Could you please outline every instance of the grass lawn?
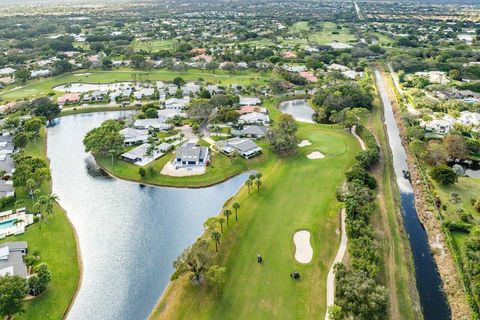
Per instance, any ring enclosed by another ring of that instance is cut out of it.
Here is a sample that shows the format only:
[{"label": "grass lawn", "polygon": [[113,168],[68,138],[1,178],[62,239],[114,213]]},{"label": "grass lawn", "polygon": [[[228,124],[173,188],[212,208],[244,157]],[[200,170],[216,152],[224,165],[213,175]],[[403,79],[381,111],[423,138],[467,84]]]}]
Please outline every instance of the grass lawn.
[{"label": "grass lawn", "polygon": [[[325,309],[326,276],[339,244],[338,219],[339,204],[335,199],[336,189],[343,181],[345,172],[353,163],[354,157],[360,148],[356,140],[343,129],[318,125],[300,124],[299,139],[309,139],[313,145],[301,149],[297,156],[287,159],[274,158],[255,167],[263,173],[261,192],[253,191],[249,196],[246,186],[228,202],[237,201],[241,204],[238,224],[233,221],[222,237],[219,256],[215,257],[218,264],[227,266],[227,278],[221,295],[217,296],[205,286],[194,286],[189,283],[187,277],[183,277],[172,284],[152,315],[153,319],[311,319],[323,316]],[[307,264],[298,264],[294,258],[293,233],[300,229],[307,229],[312,233],[311,243],[314,250],[313,261]],[[308,160],[306,155],[317,149],[327,156],[320,160]],[[302,279],[294,282],[288,275],[294,270],[300,271]],[[264,261],[262,266],[256,262],[256,254],[262,254]],[[271,112],[272,118],[277,116],[276,112]]]},{"label": "grass lawn", "polygon": [[[29,227],[25,234],[17,236],[8,237],[0,242],[17,241],[27,241],[30,252],[36,250],[40,251],[41,262],[46,262],[52,274],[52,279],[45,292],[36,298],[25,303],[26,311],[25,313],[15,317],[15,319],[62,319],[72,300],[79,280],[80,270],[74,231],[67,219],[65,212],[57,203],[54,207],[54,214],[41,224],[34,224]],[[43,129],[40,139],[36,143],[30,142],[25,149],[25,153],[34,156],[46,159],[46,133]],[[26,191],[22,188],[17,188],[17,200],[24,200],[21,205],[31,209],[33,205]],[[50,193],[50,183],[45,183],[41,188],[42,193],[46,194]]]},{"label": "grass lawn", "polygon": [[290,28],[289,32],[294,33],[300,33],[302,36],[302,38],[298,37],[294,37],[293,39],[285,39],[279,38],[283,44],[292,45],[299,45],[302,47],[304,47],[310,43],[323,44],[327,44],[335,41],[340,42],[347,43],[352,41],[356,41],[356,37],[352,34],[349,28],[345,27],[341,29],[337,29],[337,25],[332,22],[326,22],[322,23],[323,30],[319,31],[309,32],[309,28],[307,22],[303,21],[304,22],[297,22]]},{"label": "grass lawn", "polygon": [[63,92],[54,91],[53,88],[59,85],[73,82],[92,83],[106,83],[118,81],[134,81],[133,75],[136,74],[135,79],[141,81],[155,81],[159,80],[166,81],[173,81],[174,78],[181,77],[188,81],[196,81],[200,79],[213,83],[224,85],[235,84],[246,85],[254,83],[259,84],[266,84],[270,78],[271,72],[258,73],[250,70],[240,71],[231,74],[222,70],[217,70],[214,74],[205,70],[192,69],[182,73],[165,69],[158,69],[147,71],[140,71],[127,68],[122,68],[109,71],[91,71],[85,70],[49,78],[30,81],[23,86],[12,89],[8,88],[0,92],[0,99],[6,102],[33,98],[43,96],[53,92],[56,96],[60,96]]},{"label": "grass lawn", "polygon": [[168,39],[166,40],[148,40],[144,41],[136,40],[131,44],[131,46],[135,51],[138,50],[143,50],[149,52],[155,52],[165,50],[169,50],[173,49],[176,43],[179,43],[174,39]]}]

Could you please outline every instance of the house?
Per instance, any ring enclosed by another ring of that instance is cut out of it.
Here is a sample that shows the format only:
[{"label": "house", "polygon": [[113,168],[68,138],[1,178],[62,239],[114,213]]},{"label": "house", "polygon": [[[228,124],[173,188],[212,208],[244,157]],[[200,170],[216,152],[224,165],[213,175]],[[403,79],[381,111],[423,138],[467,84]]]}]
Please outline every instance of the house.
[{"label": "house", "polygon": [[239,124],[254,124],[269,125],[270,121],[269,116],[262,113],[256,112],[251,112],[253,113],[248,113],[240,116],[238,120]]},{"label": "house", "polygon": [[241,115],[256,112],[266,114],[268,114],[268,110],[266,108],[259,106],[245,105],[247,106],[243,106],[238,110],[237,110]]},{"label": "house", "polygon": [[4,180],[0,180],[0,198],[9,197],[14,197],[15,195],[15,190],[13,186],[13,181],[11,180],[6,181]]},{"label": "house", "polygon": [[4,176],[9,176],[10,178],[13,174],[15,170],[14,162],[10,154],[0,154],[0,171],[2,171],[4,172]]},{"label": "house", "polygon": [[0,213],[0,239],[4,238],[10,235],[16,235],[21,234],[25,232],[27,226],[34,223],[34,214],[27,213],[25,208],[19,208],[15,211],[10,210]]},{"label": "house", "polygon": [[48,69],[43,69],[41,70],[37,70],[31,71],[31,78],[44,77],[46,77],[52,74],[52,71]]},{"label": "house", "polygon": [[201,54],[192,58],[192,61],[196,61],[196,62],[200,61],[204,61],[204,62],[208,63],[212,61],[213,61],[213,57],[209,55]]},{"label": "house", "polygon": [[253,158],[262,152],[262,150],[256,143],[251,140],[247,138],[233,138],[228,140],[218,142],[216,145],[219,150],[227,155],[231,155],[237,152],[241,156],[247,159]]},{"label": "house", "polygon": [[147,157],[147,152],[150,147],[149,143],[145,143],[131,150],[121,154],[121,159],[123,160],[137,165],[144,166],[153,161],[161,157],[173,147],[172,145],[167,143],[163,143],[155,147],[151,155]]},{"label": "house", "polygon": [[187,107],[187,106],[190,101],[190,99],[188,98],[180,99],[176,98],[172,98],[165,101],[165,108],[168,109],[177,110],[181,110]]},{"label": "house", "polygon": [[148,142],[148,140],[150,136],[148,130],[143,130],[132,128],[125,128],[119,131],[119,133],[123,136],[124,140],[124,144],[125,146],[129,146]]},{"label": "house", "polygon": [[415,75],[424,77],[428,78],[429,82],[439,84],[445,85],[450,81],[448,80],[446,72],[440,71],[430,71],[428,72],[416,72]]},{"label": "house", "polygon": [[8,154],[12,154],[15,148],[13,142],[13,136],[9,135],[11,134],[5,133],[7,134],[0,135],[0,154],[4,154],[4,155]]},{"label": "house", "polygon": [[351,45],[339,42],[333,42],[326,44],[329,46],[333,49],[338,50],[349,49],[354,48]]},{"label": "house", "polygon": [[8,76],[13,75],[16,71],[15,69],[8,67],[6,68],[4,68],[0,69],[0,76]]},{"label": "house", "polygon": [[145,97],[149,97],[153,96],[155,92],[154,88],[143,88],[139,90],[134,92],[134,97],[136,100],[140,100]]},{"label": "house", "polygon": [[183,95],[187,96],[191,94],[196,94],[200,92],[200,85],[197,84],[192,82],[188,82],[190,83],[187,83],[183,86],[181,88]]},{"label": "house", "polygon": [[467,111],[461,111],[459,116],[458,121],[464,125],[468,125],[479,126],[480,124],[480,113]]},{"label": "house", "polygon": [[28,246],[26,241],[19,241],[17,242],[8,242],[0,245],[0,276],[4,276],[8,275],[13,276],[19,276],[25,279],[27,276],[27,268],[23,258],[27,253]]},{"label": "house", "polygon": [[245,137],[252,138],[256,139],[265,137],[267,129],[266,127],[255,125],[247,125],[249,126],[244,126],[242,130],[240,132],[240,136]]},{"label": "house", "polygon": [[255,97],[240,97],[239,99],[239,103],[241,106],[252,105],[257,105],[261,104],[261,102],[259,98]]},{"label": "house", "polygon": [[185,118],[187,117],[186,113],[178,109],[161,109],[157,111],[158,117],[159,118],[164,119],[164,121],[179,116],[177,117]]},{"label": "house", "polygon": [[0,113],[4,113],[11,110],[16,106],[16,102],[11,102],[4,105],[1,105],[0,108]]},{"label": "house", "polygon": [[292,65],[284,65],[282,68],[287,71],[292,72],[302,72],[307,70],[307,68],[306,66],[298,65],[290,66]]},{"label": "house", "polygon": [[205,166],[209,159],[209,150],[207,147],[199,146],[193,143],[187,143],[177,149],[173,163],[176,168],[186,167],[193,166]]},{"label": "house", "polygon": [[445,119],[434,119],[423,124],[426,131],[441,135],[444,135],[448,133],[453,127],[453,122]]},{"label": "house", "polygon": [[351,69],[343,65],[334,63],[327,66],[327,71],[339,71],[341,72],[348,71]]},{"label": "house", "polygon": [[287,51],[283,53],[283,57],[286,59],[293,59],[297,58],[297,54],[295,52],[289,51]]},{"label": "house", "polygon": [[159,118],[155,118],[153,119],[139,119],[135,120],[133,126],[135,129],[144,130],[165,131],[170,130],[173,126],[170,124],[165,123],[164,119]]},{"label": "house", "polygon": [[58,104],[63,106],[64,105],[70,103],[78,103],[80,100],[80,94],[78,93],[66,93],[58,98],[57,101]]},{"label": "house", "polygon": [[302,71],[298,73],[300,74],[299,75],[307,80],[307,81],[312,82],[317,82],[318,80],[318,79],[312,72],[306,71]]},{"label": "house", "polygon": [[348,78],[353,80],[358,78],[362,76],[363,74],[362,72],[358,72],[353,70],[346,70],[341,72],[344,77]]},{"label": "house", "polygon": [[89,102],[100,102],[105,100],[105,96],[106,92],[102,91],[95,91],[90,94],[83,96],[82,101]]}]

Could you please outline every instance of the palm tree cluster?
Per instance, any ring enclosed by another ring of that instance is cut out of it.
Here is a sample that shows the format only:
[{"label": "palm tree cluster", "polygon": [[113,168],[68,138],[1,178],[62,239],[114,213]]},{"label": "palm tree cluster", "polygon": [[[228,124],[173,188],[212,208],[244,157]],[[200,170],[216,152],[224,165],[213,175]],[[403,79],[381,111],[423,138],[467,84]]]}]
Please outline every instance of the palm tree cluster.
[{"label": "palm tree cluster", "polygon": [[252,174],[250,175],[248,180],[245,183],[248,188],[248,192],[249,194],[251,193],[251,189],[253,186],[254,184],[257,188],[257,192],[259,192],[260,188],[261,184],[262,186],[262,180],[261,182],[262,173],[260,172],[256,172],[258,173]]},{"label": "palm tree cluster", "polygon": [[[209,218],[204,224],[205,230],[209,231],[211,237],[215,244],[215,251],[218,252],[218,247],[220,244],[220,238],[224,231],[224,224],[226,221],[226,226],[229,227],[229,220],[233,213],[231,209],[225,209],[223,212],[224,219],[222,216]],[[235,214],[235,220],[238,221],[238,210],[240,209],[240,205],[237,201],[232,204]],[[217,229],[218,225],[221,228],[219,233]]]}]

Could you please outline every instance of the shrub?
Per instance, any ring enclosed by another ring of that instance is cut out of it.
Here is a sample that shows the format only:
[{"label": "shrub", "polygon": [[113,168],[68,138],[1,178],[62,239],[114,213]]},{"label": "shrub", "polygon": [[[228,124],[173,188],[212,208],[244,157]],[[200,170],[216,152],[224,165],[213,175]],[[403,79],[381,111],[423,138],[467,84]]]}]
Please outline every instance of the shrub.
[{"label": "shrub", "polygon": [[441,165],[437,165],[430,171],[430,175],[432,179],[444,185],[449,185],[454,184],[457,180],[457,176],[453,170],[451,168],[446,165],[440,164]]}]

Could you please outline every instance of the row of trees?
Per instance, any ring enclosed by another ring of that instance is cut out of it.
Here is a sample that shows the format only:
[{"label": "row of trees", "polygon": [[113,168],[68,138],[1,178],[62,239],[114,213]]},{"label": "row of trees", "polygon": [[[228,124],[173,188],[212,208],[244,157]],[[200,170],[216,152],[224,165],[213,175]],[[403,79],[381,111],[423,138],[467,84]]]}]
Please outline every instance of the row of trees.
[{"label": "row of trees", "polygon": [[344,200],[347,215],[346,222],[346,228],[349,241],[348,249],[351,258],[350,262],[351,266],[347,267],[340,263],[335,266],[335,274],[336,280],[335,285],[336,303],[329,311],[332,319],[384,319],[387,313],[388,293],[386,288],[377,282],[380,262],[379,248],[376,243],[373,230],[370,224],[370,216],[374,209],[375,194],[372,190],[377,187],[374,177],[367,171],[379,160],[380,150],[373,135],[362,126],[358,126],[357,132],[363,139],[368,148],[359,154],[353,167],[346,175],[348,190],[346,194],[340,196],[340,200]]}]

